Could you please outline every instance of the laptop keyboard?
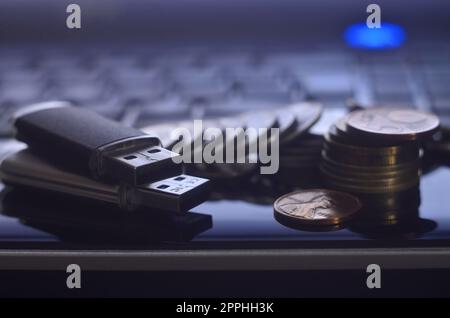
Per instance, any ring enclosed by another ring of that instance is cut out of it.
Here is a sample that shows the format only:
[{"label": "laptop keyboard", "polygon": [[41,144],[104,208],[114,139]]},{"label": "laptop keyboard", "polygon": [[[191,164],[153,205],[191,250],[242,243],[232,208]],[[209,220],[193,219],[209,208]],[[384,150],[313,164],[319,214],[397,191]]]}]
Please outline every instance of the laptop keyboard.
[{"label": "laptop keyboard", "polygon": [[32,103],[49,100],[67,100],[130,126],[140,127],[171,119],[207,118],[232,115],[254,109],[268,109],[294,102],[311,99],[321,101],[326,108],[341,107],[351,98],[364,105],[391,104],[413,107],[436,112],[446,126],[450,126],[450,47],[389,52],[371,52],[365,53],[335,49],[303,51],[297,50],[252,52],[243,50],[225,50],[209,51],[205,49],[184,50],[151,50],[127,48],[126,53],[119,50],[95,49],[72,50],[30,49],[0,50],[0,136],[5,140],[12,135],[9,119],[10,115],[19,108]]}]

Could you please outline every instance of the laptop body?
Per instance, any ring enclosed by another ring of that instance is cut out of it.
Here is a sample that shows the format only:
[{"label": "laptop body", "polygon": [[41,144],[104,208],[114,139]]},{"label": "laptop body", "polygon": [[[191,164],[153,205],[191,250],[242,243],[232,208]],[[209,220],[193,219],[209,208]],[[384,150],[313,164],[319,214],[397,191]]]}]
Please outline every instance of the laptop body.
[{"label": "laptop body", "polygon": [[[215,99],[216,87],[209,87],[200,93],[188,85],[200,73],[228,72],[232,81],[240,81],[249,90],[242,103],[250,110],[264,102],[264,107],[270,108],[282,104],[311,99],[324,104],[323,120],[313,129],[318,134],[334,119],[346,113],[346,101],[351,98],[362,104],[395,104],[435,112],[445,124],[450,115],[448,82],[450,78],[448,5],[438,1],[378,2],[382,11],[382,20],[397,23],[403,27],[407,36],[405,42],[395,50],[351,48],[344,35],[348,27],[355,23],[363,23],[368,15],[365,5],[353,1],[335,2],[260,1],[211,3],[199,1],[109,1],[108,5],[79,1],[82,12],[82,26],[80,30],[67,29],[65,25],[67,3],[47,1],[38,5],[31,1],[1,3],[0,15],[7,32],[2,32],[0,104],[2,108],[0,150],[4,155],[16,148],[7,116],[26,104],[51,99],[65,99],[131,126],[142,128],[175,116],[180,119],[205,118],[231,115],[241,110],[221,106],[223,101]],[[213,226],[186,242],[143,243],[82,242],[63,239],[48,229],[25,224],[5,207],[0,218],[0,267],[6,271],[64,271],[67,263],[76,263],[89,272],[243,272],[247,271],[281,273],[305,271],[365,270],[367,264],[375,263],[386,269],[445,270],[449,265],[449,223],[446,189],[450,171],[444,162],[432,167],[422,178],[420,215],[414,223],[387,232],[348,227],[327,232],[312,232],[289,228],[275,221],[272,204],[256,202],[263,190],[251,189],[237,198],[231,196],[206,202],[192,211],[212,216]],[[282,72],[287,69],[291,71],[304,91],[300,94],[275,90],[255,82],[266,70]],[[181,101],[175,105],[143,84],[148,76],[153,79],[163,77],[187,90],[181,92]]]}]

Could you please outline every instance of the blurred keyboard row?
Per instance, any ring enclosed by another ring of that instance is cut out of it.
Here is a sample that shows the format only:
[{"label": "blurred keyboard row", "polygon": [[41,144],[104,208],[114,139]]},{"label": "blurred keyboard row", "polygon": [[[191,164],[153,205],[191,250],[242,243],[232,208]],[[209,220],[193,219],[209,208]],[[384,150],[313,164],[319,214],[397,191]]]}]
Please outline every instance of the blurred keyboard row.
[{"label": "blurred keyboard row", "polygon": [[0,49],[0,134],[6,136],[11,132],[7,120],[12,112],[27,104],[54,99],[68,100],[81,107],[86,107],[131,126],[140,127],[170,118],[204,118],[230,115],[254,109],[272,108],[294,102],[311,99],[319,100],[327,107],[341,106],[350,98],[361,104],[381,104],[390,103],[435,111],[445,117],[450,117],[450,46],[437,48],[422,48],[406,51],[357,53],[345,50],[322,49],[250,52],[242,50],[210,50],[203,48],[188,50],[154,50],[130,47],[123,49],[68,49],[32,48]]}]

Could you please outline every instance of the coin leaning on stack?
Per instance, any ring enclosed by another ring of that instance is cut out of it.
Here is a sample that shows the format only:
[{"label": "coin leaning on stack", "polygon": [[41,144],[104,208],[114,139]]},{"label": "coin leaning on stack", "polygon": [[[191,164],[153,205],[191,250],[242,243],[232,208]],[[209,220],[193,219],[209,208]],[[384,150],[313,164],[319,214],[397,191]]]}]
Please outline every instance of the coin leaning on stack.
[{"label": "coin leaning on stack", "polygon": [[[258,152],[254,152],[261,147],[259,143],[261,137],[266,137],[264,129],[269,131],[273,128],[278,129],[280,135],[274,136],[269,134],[268,143],[278,141],[281,155],[286,157],[282,164],[287,166],[288,170],[294,166],[294,170],[306,166],[316,166],[317,152],[320,156],[320,150],[316,151],[320,146],[321,136],[306,137],[304,150],[303,140],[307,132],[320,118],[322,111],[322,106],[315,102],[300,102],[269,110],[265,109],[237,114],[231,117],[202,119],[202,130],[196,131],[193,120],[173,121],[141,128],[144,132],[157,135],[165,148],[180,153],[181,149],[173,149],[174,145],[180,142],[183,146],[188,148],[192,157],[191,163],[184,166],[190,174],[216,180],[224,180],[242,177],[247,178],[259,171]],[[204,132],[209,128],[218,128],[223,134],[224,140],[223,144],[216,145],[214,152],[225,154],[228,147],[234,150],[233,162],[207,163],[203,160],[202,153],[211,140],[203,140]],[[185,140],[171,134],[178,128],[182,128],[190,132],[191,140]],[[245,160],[238,161],[236,151],[238,144],[238,139],[244,140],[240,146],[245,146]],[[252,127],[258,133],[252,136],[246,136],[244,131]],[[242,128],[242,131],[228,134],[226,128]],[[199,164],[193,160],[196,155],[202,160]],[[297,162],[300,156],[302,163]],[[299,145],[302,150],[298,153]]]},{"label": "coin leaning on stack", "polygon": [[375,220],[379,222],[394,223],[417,214],[420,203],[420,144],[423,139],[431,136],[438,128],[439,122],[436,116],[415,110],[392,108],[370,108],[353,112],[336,122],[329,130],[325,137],[320,168],[324,182],[328,187],[357,195],[362,202],[363,208],[360,214],[364,219]]}]

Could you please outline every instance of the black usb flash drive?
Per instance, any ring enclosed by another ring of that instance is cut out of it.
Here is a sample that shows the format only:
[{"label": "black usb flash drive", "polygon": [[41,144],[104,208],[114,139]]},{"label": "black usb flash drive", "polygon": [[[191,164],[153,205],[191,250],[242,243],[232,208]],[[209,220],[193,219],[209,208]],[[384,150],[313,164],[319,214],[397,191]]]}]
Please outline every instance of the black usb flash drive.
[{"label": "black usb flash drive", "polygon": [[180,175],[146,184],[135,186],[124,184],[111,185],[94,180],[85,176],[72,173],[60,167],[55,166],[26,149],[5,157],[0,166],[0,178],[5,184],[17,187],[23,187],[48,191],[98,202],[107,202],[112,203],[125,210],[135,210],[139,208],[150,210],[159,210],[183,213],[208,199],[209,191],[209,179],[186,175]]},{"label": "black usb flash drive", "polygon": [[87,174],[96,179],[119,181],[134,185],[141,184],[179,174],[181,170],[181,166],[173,161],[177,154],[161,147],[159,138],[144,133],[136,129],[124,126],[117,122],[108,119],[88,110],[70,106],[67,102],[55,101],[35,104],[18,111],[13,118],[13,122],[17,139],[26,143],[35,152],[48,159],[58,161],[65,167],[70,167]]}]

